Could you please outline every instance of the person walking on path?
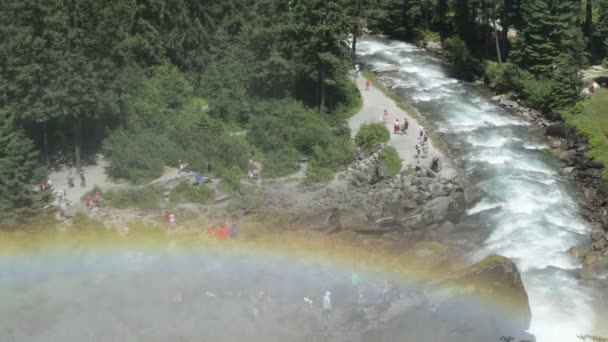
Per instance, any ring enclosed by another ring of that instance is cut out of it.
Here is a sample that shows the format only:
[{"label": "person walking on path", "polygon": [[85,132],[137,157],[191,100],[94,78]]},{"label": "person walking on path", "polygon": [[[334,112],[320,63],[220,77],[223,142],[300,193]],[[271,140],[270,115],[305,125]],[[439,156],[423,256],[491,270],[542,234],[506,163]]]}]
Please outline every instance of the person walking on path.
[{"label": "person walking on path", "polygon": [[327,319],[331,318],[332,306],[331,297],[331,293],[330,291],[326,291],[325,295],[323,296],[322,303],[323,314],[326,315]]},{"label": "person walking on path", "polygon": [[81,169],[79,174],[80,176],[80,186],[82,187],[86,187],[86,180],[84,172],[85,171]]},{"label": "person walking on path", "polygon": [[422,140],[424,136],[425,132],[423,127],[421,125],[419,135],[419,140]]},{"label": "person walking on path", "polygon": [[394,125],[394,134],[400,134],[401,132],[401,125],[398,118],[397,120],[396,118]]},{"label": "person walking on path", "polygon": [[408,122],[407,118],[404,118],[402,125],[402,130],[401,128],[402,134],[407,134],[407,130],[409,126],[409,120]]},{"label": "person walking on path", "polygon": [[355,77],[358,77],[359,75],[360,69],[359,64],[355,64],[354,70],[355,72]]},{"label": "person walking on path", "polygon": [[73,171],[70,167],[68,170],[68,174],[67,178],[68,182],[67,181],[69,189],[74,187],[74,178]]},{"label": "person walking on path", "polygon": [[387,109],[384,109],[383,115],[383,119],[385,123],[388,123],[388,121],[390,117],[390,116]]},{"label": "person walking on path", "polygon": [[371,86],[371,82],[368,80],[366,80],[365,85],[365,90],[368,91],[369,91]]}]

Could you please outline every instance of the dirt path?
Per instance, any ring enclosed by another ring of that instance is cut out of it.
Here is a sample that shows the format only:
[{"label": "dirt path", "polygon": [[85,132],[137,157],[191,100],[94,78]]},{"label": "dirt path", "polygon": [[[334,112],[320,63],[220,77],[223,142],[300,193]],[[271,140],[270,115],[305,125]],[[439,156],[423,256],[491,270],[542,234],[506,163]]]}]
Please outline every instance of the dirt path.
[{"label": "dirt path", "polygon": [[77,173],[76,168],[72,168],[75,186],[73,188],[69,188],[68,183],[68,170],[64,169],[57,172],[53,172],[49,175],[49,179],[53,182],[53,188],[56,190],[65,190],[68,201],[73,205],[81,205],[81,197],[88,192],[92,190],[95,186],[99,187],[102,191],[121,186],[122,185],[111,181],[106,174],[106,169],[109,164],[102,158],[98,158],[96,165],[92,165],[84,166],[83,169],[85,173],[86,182],[86,186],[82,187],[80,185],[80,178]]},{"label": "dirt path", "polygon": [[[362,96],[363,102],[363,106],[359,113],[350,118],[348,122],[354,137],[362,124],[370,122],[379,122],[380,117],[383,113],[384,109],[387,109],[390,116],[386,124],[391,134],[390,144],[397,150],[403,161],[403,168],[414,167],[416,164],[416,145],[419,141],[420,125],[416,120],[399,108],[393,100],[388,97],[380,90],[372,85],[370,90],[365,90],[366,77],[360,76],[356,79],[356,84]],[[427,143],[428,154],[421,153],[420,164],[427,167],[433,157],[439,157],[443,164],[445,158],[441,152],[434,147],[430,138]],[[401,122],[406,117],[409,122],[409,126],[407,134],[393,134],[393,124],[397,117]]]}]

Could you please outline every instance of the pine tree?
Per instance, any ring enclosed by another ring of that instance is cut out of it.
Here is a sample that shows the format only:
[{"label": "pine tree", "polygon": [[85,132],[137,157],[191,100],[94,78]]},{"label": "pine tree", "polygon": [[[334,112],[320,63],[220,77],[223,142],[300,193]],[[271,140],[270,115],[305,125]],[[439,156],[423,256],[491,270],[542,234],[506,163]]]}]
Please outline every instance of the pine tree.
[{"label": "pine tree", "polygon": [[595,30],[593,34],[592,45],[592,50],[596,56],[600,56],[602,58],[606,58],[608,55],[608,0],[596,0],[597,10],[597,21],[595,25]]},{"label": "pine tree", "polygon": [[551,38],[553,33],[556,29],[556,25],[554,17],[551,12],[550,3],[546,0],[529,0],[522,3],[523,21],[523,30],[515,45],[512,58],[513,57],[516,63],[537,75],[549,75],[553,69],[554,58],[558,52],[557,48],[554,42]]},{"label": "pine tree", "polygon": [[552,101],[551,108],[554,112],[575,104],[579,99],[581,81],[579,68],[574,57],[570,55],[564,54],[557,60],[557,66],[552,75],[552,86],[551,93]]},{"label": "pine tree", "polygon": [[449,8],[449,4],[448,0],[437,0],[434,7],[433,12],[434,14],[432,20],[433,29],[438,32],[443,40],[447,38],[451,32],[451,23],[448,17]]},{"label": "pine tree", "polygon": [[44,205],[49,198],[48,194],[37,193],[35,187],[43,178],[44,174],[38,161],[38,154],[34,149],[34,145],[15,124],[15,120],[5,111],[0,111],[0,221],[18,216],[22,216],[31,211]]}]

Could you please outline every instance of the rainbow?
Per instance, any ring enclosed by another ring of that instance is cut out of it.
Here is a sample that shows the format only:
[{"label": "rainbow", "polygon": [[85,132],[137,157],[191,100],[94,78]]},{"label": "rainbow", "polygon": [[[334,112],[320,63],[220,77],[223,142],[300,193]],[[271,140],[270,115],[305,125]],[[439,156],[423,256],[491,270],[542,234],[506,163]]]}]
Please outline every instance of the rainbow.
[{"label": "rainbow", "polygon": [[[398,244],[374,239],[366,240],[350,235],[334,235],[298,229],[281,230],[276,227],[256,224],[240,227],[240,239],[233,241],[216,241],[204,230],[177,231],[170,233],[158,227],[132,226],[127,235],[101,227],[79,228],[73,227],[64,231],[53,229],[44,229],[25,232],[0,232],[0,288],[13,277],[24,277],[24,282],[32,279],[32,274],[65,263],[78,259],[97,260],[126,253],[144,255],[160,258],[170,256],[191,260],[204,259],[214,256],[224,256],[229,260],[247,260],[252,263],[280,265],[289,268],[301,265],[315,265],[341,275],[345,284],[349,282],[349,276],[352,271],[374,277],[378,283],[383,279],[422,286],[434,286],[445,280],[446,275],[455,273],[449,269],[464,263],[445,262],[452,257],[448,250],[435,251],[444,262],[430,262],[428,258],[418,256],[415,249],[406,250]],[[479,304],[497,311],[515,314],[510,298],[483,290],[492,288],[492,284],[472,283],[462,284],[455,282],[451,286],[461,286],[462,292],[472,285],[482,289],[477,296]],[[8,301],[13,294],[5,289],[0,296],[0,302]],[[95,271],[96,260],[86,265]],[[18,304],[12,303],[15,310],[19,308]]]}]

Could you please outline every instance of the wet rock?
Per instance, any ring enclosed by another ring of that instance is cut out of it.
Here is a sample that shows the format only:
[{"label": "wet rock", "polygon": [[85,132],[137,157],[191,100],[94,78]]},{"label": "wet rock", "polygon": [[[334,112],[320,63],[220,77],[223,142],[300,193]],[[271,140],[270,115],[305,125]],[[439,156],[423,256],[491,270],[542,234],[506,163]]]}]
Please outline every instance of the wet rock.
[{"label": "wet rock", "polygon": [[584,267],[579,273],[579,277],[584,280],[588,280],[595,279],[597,276],[594,270],[590,267]]},{"label": "wet rock", "polygon": [[481,192],[478,187],[472,186],[470,186],[464,189],[464,196],[466,204],[467,207],[471,207],[478,203],[481,199]]},{"label": "wet rock", "polygon": [[589,252],[589,248],[588,248],[585,246],[576,246],[578,247],[573,247],[568,250],[567,253],[572,256],[576,258],[584,258],[585,255]]},{"label": "wet rock", "polygon": [[575,169],[575,167],[565,167],[560,170],[560,175],[564,176],[565,177],[570,175]]},{"label": "wet rock", "polygon": [[354,230],[366,228],[368,225],[368,218],[364,211],[358,209],[353,208],[349,209],[343,209],[339,210],[339,216],[340,228],[343,230]]},{"label": "wet rock", "polygon": [[426,216],[426,223],[437,223],[445,221],[447,218],[449,213],[449,209],[452,201],[450,197],[442,196],[434,199],[427,203],[423,208],[423,215]]},{"label": "wet rock", "polygon": [[395,65],[388,65],[390,66],[381,67],[374,70],[374,72],[379,73],[390,73],[399,72],[400,69],[399,66]]},{"label": "wet rock", "polygon": [[600,255],[599,254],[597,251],[592,251],[588,253],[587,253],[584,258],[584,265],[588,266],[591,265],[598,260]]},{"label": "wet rock", "polygon": [[546,135],[557,138],[567,138],[568,136],[568,128],[566,125],[562,124],[555,124],[548,126],[546,129]]},{"label": "wet rock", "polygon": [[[519,272],[516,266],[510,259],[500,256],[493,255],[488,257],[462,272],[456,277],[445,282],[446,286],[453,290],[452,295],[440,304],[436,312],[438,316],[453,319],[458,318],[463,327],[472,324],[466,322],[475,322],[477,333],[487,335],[488,342],[501,336],[512,336],[518,338],[524,335],[525,331],[530,328],[531,312],[527,295]],[[499,304],[493,310],[477,306],[475,302],[485,298]]]}]

